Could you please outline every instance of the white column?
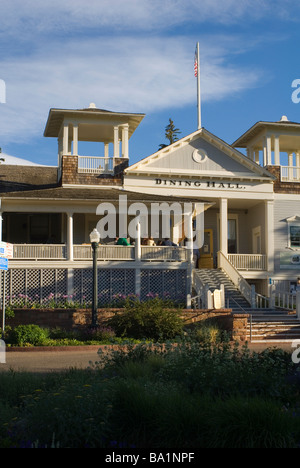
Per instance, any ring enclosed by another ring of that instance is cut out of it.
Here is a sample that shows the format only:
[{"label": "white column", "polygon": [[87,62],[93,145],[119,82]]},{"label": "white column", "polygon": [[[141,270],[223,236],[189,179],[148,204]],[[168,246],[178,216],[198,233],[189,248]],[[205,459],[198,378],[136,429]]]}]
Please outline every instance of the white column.
[{"label": "white column", "polygon": [[67,256],[68,260],[73,261],[74,256],[73,255],[73,213],[67,213]]},{"label": "white column", "polygon": [[296,153],[296,163],[297,171],[296,170],[297,178],[298,182],[300,179],[300,153],[298,150]]},{"label": "white column", "polygon": [[104,149],[105,165],[105,171],[107,172],[109,169],[109,143],[104,143]]},{"label": "white column", "polygon": [[69,131],[69,127],[68,123],[66,123],[64,124],[63,133],[63,153],[64,155],[68,154],[68,147]]},{"label": "white column", "polygon": [[105,158],[109,158],[109,143],[105,143],[104,146],[104,154]]},{"label": "white column", "polygon": [[77,125],[73,125],[73,155],[78,155],[78,123]]},{"label": "white column", "polygon": [[253,147],[249,147],[248,149],[247,147],[247,155],[250,160],[254,160],[254,152]]},{"label": "white column", "polygon": [[276,166],[279,166],[280,164],[280,150],[279,135],[275,135],[274,146],[274,152],[275,158],[274,162]]},{"label": "white column", "polygon": [[266,166],[267,164],[267,146],[266,137],[264,138],[263,149],[263,166]]},{"label": "white column", "polygon": [[136,227],[136,231],[135,248],[135,259],[139,261],[140,259],[141,261],[141,224],[139,220]]},{"label": "white column", "polygon": [[272,153],[271,140],[271,136],[269,135],[267,135],[266,140],[267,157],[267,165],[272,165]]},{"label": "white column", "polygon": [[128,159],[129,155],[128,146],[129,125],[127,124],[122,127],[122,157]]},{"label": "white column", "polygon": [[221,199],[220,202],[220,250],[226,257],[228,254],[228,200],[226,199]]},{"label": "white column", "polygon": [[294,167],[293,155],[294,157],[293,152],[289,152],[288,155],[288,163],[289,167],[288,171],[289,175],[289,179],[290,181],[294,180],[294,171],[293,167]]},{"label": "white column", "polygon": [[135,269],[135,293],[139,298],[141,294],[141,270],[140,266],[141,256],[141,225],[140,220],[139,220],[136,227],[135,249],[135,259],[138,264]]},{"label": "white column", "polygon": [[186,213],[187,219],[187,224],[186,228],[187,232],[187,239],[188,241],[187,246],[188,250],[187,285],[187,298],[186,305],[187,309],[190,309],[191,307],[192,290],[193,284],[193,211]]},{"label": "white column", "polygon": [[67,270],[67,293],[70,297],[71,296],[74,294],[74,270],[75,269],[71,268]]},{"label": "white column", "polygon": [[267,271],[271,273],[274,271],[274,202],[268,199],[265,203],[265,252],[267,256]]},{"label": "white column", "polygon": [[255,161],[258,165],[260,161],[259,160],[259,150],[255,150],[254,153],[255,157],[254,155],[254,158]]},{"label": "white column", "polygon": [[116,126],[114,128],[114,156],[115,158],[119,158],[119,128],[120,127]]}]

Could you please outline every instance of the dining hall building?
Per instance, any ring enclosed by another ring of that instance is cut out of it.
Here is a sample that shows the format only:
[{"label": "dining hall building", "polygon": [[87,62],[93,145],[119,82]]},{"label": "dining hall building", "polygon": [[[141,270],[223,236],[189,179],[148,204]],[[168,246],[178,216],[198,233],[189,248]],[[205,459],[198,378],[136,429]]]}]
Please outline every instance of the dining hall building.
[{"label": "dining hall building", "polygon": [[[98,283],[99,303],[109,303],[118,295],[136,294],[143,300],[154,294],[185,302],[189,308],[195,295],[204,307],[209,307],[207,292],[220,271],[238,289],[245,300],[243,307],[257,307],[259,298],[281,293],[291,293],[296,289],[300,268],[300,124],[291,122],[285,117],[275,122],[257,122],[232,144],[226,143],[203,127],[132,165],[129,156],[129,140],[144,118],[144,114],[113,112],[100,109],[92,104],[86,109],[50,109],[43,136],[58,140],[58,166],[43,166],[7,159],[0,166],[0,240],[13,244],[13,254],[5,280],[8,298],[23,296],[28,301],[41,301],[47,297],[71,297],[83,303],[92,299],[93,268],[90,234],[104,219],[110,207],[115,217],[114,231],[107,237],[102,236],[98,250]],[[186,238],[192,238],[199,212],[201,220],[201,245],[189,249]],[[80,154],[85,142],[93,142],[99,150],[99,157]],[[115,237],[125,237],[124,229],[130,238],[127,246],[116,244]],[[181,207],[187,223],[174,215],[173,206]],[[151,214],[155,208],[159,214],[159,223],[154,226]],[[132,222],[137,236],[129,236],[127,229]],[[141,223],[141,213],[144,208],[146,213]],[[169,235],[163,231],[167,223]],[[143,238],[153,237],[150,243]],[[167,208],[168,222],[164,222]],[[166,246],[165,237],[171,237]]]}]

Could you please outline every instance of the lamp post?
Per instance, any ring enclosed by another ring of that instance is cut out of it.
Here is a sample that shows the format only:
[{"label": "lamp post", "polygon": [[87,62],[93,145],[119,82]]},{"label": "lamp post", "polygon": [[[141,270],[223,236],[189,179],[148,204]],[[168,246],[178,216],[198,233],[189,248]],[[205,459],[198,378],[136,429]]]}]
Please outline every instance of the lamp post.
[{"label": "lamp post", "polygon": [[93,288],[92,311],[92,327],[96,327],[97,325],[97,316],[98,294],[98,289],[97,266],[97,252],[99,244],[100,239],[100,235],[96,228],[90,233],[90,241],[92,246],[93,252]]}]

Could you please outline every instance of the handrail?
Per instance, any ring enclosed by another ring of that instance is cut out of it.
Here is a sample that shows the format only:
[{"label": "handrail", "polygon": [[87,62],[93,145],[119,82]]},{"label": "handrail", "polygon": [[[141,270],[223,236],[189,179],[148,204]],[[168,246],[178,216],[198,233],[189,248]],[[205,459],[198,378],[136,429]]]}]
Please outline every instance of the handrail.
[{"label": "handrail", "polygon": [[255,294],[255,304],[256,308],[262,309],[266,309],[270,308],[270,303],[271,299],[269,297],[261,295],[262,294],[256,293]]},{"label": "handrail", "polygon": [[280,293],[276,294],[275,293],[274,302],[276,308],[280,308],[288,310],[292,310],[291,311],[296,309],[297,299],[297,298],[296,294],[284,293],[278,292]]},{"label": "handrail", "polygon": [[[231,296],[230,301],[233,301],[244,313],[248,315],[248,313],[236,300],[232,297]],[[229,297],[228,300],[229,302]],[[229,309],[229,306],[228,307]]]},{"label": "handrail", "polygon": [[196,273],[194,269],[193,271],[193,287],[195,290],[197,295],[196,296],[192,298],[192,302],[195,299],[200,299],[200,300],[202,303],[202,307],[205,308],[207,307],[207,303],[206,292],[207,290],[204,284]]},{"label": "handrail", "polygon": [[239,289],[241,293],[250,304],[252,304],[252,289],[248,282],[244,278],[239,272],[230,262],[227,257],[220,250],[218,253],[218,264],[219,268],[223,269],[237,288]]}]

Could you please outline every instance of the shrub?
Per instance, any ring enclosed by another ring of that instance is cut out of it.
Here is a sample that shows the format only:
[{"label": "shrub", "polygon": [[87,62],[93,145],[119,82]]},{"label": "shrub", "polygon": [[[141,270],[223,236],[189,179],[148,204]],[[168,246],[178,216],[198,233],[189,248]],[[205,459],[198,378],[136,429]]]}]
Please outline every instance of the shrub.
[{"label": "shrub", "polygon": [[268,398],[255,397],[247,399],[239,396],[230,398],[226,401],[216,400],[211,407],[210,416],[210,435],[208,448],[297,448],[300,426],[300,422],[299,417],[295,418],[292,413],[285,410],[281,404]]},{"label": "shrub", "polygon": [[24,346],[28,345],[37,346],[41,346],[45,343],[48,338],[48,334],[49,332],[45,329],[41,328],[37,325],[32,324],[30,325],[20,325],[11,330],[7,338],[7,343],[18,346]]},{"label": "shrub", "polygon": [[171,310],[164,307],[164,303],[159,297],[145,302],[129,301],[125,304],[124,312],[115,314],[115,316],[108,320],[108,326],[112,327],[118,336],[125,336],[136,339],[166,340],[171,339],[182,334],[183,330],[183,321],[179,314],[179,310]]},{"label": "shrub", "polygon": [[194,341],[204,344],[217,344],[223,342],[229,342],[231,338],[230,332],[223,330],[217,320],[212,319],[208,319],[196,323],[191,325],[187,327],[188,336]]},{"label": "shrub", "polygon": [[111,342],[115,336],[115,334],[114,330],[110,327],[100,326],[96,326],[98,327],[92,328],[93,327],[86,328],[80,332],[81,336],[84,341],[96,341],[107,342]]}]

